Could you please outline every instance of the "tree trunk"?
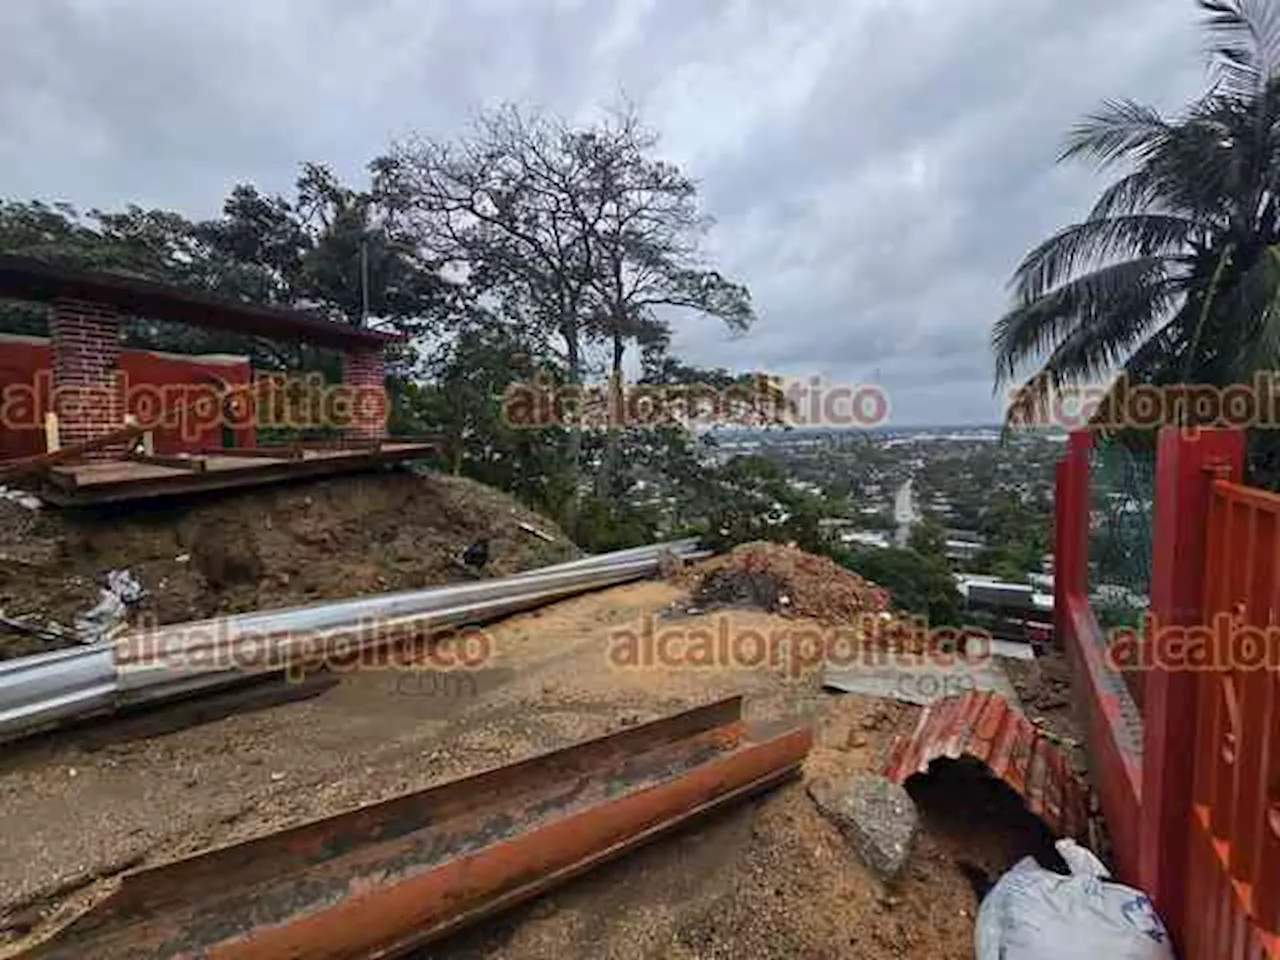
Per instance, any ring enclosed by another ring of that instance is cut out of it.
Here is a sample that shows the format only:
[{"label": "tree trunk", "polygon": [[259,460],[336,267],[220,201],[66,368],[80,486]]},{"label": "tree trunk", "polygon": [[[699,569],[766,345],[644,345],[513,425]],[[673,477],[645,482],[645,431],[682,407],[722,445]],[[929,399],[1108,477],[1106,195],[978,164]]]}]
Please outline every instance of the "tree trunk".
[{"label": "tree trunk", "polygon": [[617,506],[613,502],[616,493],[615,486],[621,455],[621,432],[625,419],[623,380],[623,361],[625,353],[625,342],[616,328],[612,335],[612,358],[609,388],[610,395],[606,447],[597,487],[597,496],[612,506]]},{"label": "tree trunk", "polygon": [[[570,536],[574,535],[578,510],[578,486],[582,445],[582,427],[579,409],[578,414],[568,426],[567,470],[569,486],[569,492],[562,510],[561,523]],[[561,333],[565,340],[569,383],[579,389],[582,385],[582,362],[576,313],[576,309],[562,324]],[[578,402],[581,407],[581,396],[579,392]]]}]

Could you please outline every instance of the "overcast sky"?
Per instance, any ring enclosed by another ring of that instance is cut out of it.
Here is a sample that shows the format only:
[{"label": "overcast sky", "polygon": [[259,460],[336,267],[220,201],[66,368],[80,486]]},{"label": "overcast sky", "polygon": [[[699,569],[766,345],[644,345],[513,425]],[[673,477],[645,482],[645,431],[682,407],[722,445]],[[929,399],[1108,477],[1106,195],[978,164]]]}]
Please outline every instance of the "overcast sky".
[{"label": "overcast sky", "polygon": [[461,130],[476,108],[511,100],[581,118],[625,94],[663,136],[662,152],[696,176],[717,226],[711,241],[723,270],[751,286],[760,319],[750,335],[733,341],[711,320],[682,327],[676,344],[691,362],[853,383],[877,380],[891,394],[895,424],[991,423],[1003,409],[993,394],[988,330],[1006,304],[1006,282],[1021,255],[1055,228],[1084,213],[1102,182],[1093,170],[1053,164],[1064,130],[1105,97],[1134,97],[1174,110],[1204,84],[1204,63],[1193,0],[454,0],[11,0],[0,5],[0,195],[110,207],[132,202],[208,217],[238,181],[288,193],[302,160],[323,161],[358,183],[367,160],[412,131],[443,137]]}]

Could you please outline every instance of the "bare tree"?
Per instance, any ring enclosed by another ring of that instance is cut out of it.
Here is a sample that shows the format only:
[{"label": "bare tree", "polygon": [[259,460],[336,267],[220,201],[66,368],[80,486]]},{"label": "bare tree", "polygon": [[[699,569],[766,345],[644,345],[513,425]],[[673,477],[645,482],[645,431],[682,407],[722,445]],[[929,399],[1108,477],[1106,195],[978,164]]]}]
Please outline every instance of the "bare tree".
[{"label": "bare tree", "polygon": [[590,330],[609,343],[610,411],[608,443],[597,489],[603,495],[611,498],[619,461],[624,359],[629,341],[648,348],[669,341],[669,318],[682,312],[717,317],[735,331],[745,331],[754,318],[748,290],[707,267],[701,241],[713,222],[699,211],[696,184],[677,167],[652,157],[659,138],[643,126],[634,110],[629,108],[615,112],[603,123],[583,136],[579,147],[588,160],[589,190],[587,201],[574,209],[591,212],[591,219],[580,224],[593,246],[593,271],[589,281],[597,309]]},{"label": "bare tree", "polygon": [[[422,246],[507,316],[518,305],[520,321],[534,329],[525,332],[559,342],[569,383],[580,387],[586,374],[588,344],[608,343],[614,414],[620,409],[622,372],[628,343],[659,343],[668,337],[668,316],[682,310],[717,316],[736,329],[746,329],[752,318],[748,291],[704,267],[700,243],[710,222],[698,212],[695,184],[674,167],[649,156],[657,142],[630,110],[615,112],[596,124],[576,128],[564,120],[508,106],[480,116],[470,134],[453,144],[419,138],[400,145],[373,166],[382,201],[398,212]],[[598,489],[611,492],[618,462],[619,420],[611,415],[607,451]],[[581,424],[573,424],[568,455],[575,478],[582,449]],[[568,504],[565,517],[573,520],[573,503]]]}]

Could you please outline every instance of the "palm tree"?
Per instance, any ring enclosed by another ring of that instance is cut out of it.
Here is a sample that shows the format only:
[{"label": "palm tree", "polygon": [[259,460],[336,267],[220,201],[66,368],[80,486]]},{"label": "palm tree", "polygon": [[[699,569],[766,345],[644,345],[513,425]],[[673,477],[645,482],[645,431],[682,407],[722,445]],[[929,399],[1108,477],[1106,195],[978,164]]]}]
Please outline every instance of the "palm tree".
[{"label": "palm tree", "polygon": [[1105,190],[1085,220],[1067,227],[1028,254],[1013,278],[1014,306],[993,329],[997,387],[1011,382],[1026,366],[1039,365],[1008,411],[1010,424],[1034,422],[1046,414],[1053,391],[1093,383],[1121,371],[1132,381],[1152,384],[1248,382],[1257,370],[1274,368],[1280,360],[1280,2],[1276,0],[1198,0],[1211,41],[1211,83],[1207,92],[1176,119],[1130,100],[1108,102],[1071,132],[1061,159],[1093,158],[1104,169],[1119,169],[1123,174]]}]

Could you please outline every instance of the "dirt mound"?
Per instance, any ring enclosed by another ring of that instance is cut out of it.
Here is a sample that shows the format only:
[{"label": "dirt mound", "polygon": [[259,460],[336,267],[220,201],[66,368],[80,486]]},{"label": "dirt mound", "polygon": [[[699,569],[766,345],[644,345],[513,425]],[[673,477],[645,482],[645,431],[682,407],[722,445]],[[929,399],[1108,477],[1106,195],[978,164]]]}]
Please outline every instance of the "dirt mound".
[{"label": "dirt mound", "polygon": [[[130,569],[149,593],[136,612],[139,619],[166,624],[232,612],[290,606],[326,599],[420,587],[470,579],[454,562],[459,550],[483,535],[492,539],[486,576],[500,576],[576,557],[579,552],[555,525],[497,491],[460,478],[392,471],[247,490],[180,502],[151,501],[92,512],[29,509],[0,498],[0,610],[10,617],[32,615],[67,624],[97,600],[100,578],[110,569]],[[22,634],[0,631],[0,658],[49,649],[51,644]],[[550,543],[518,526],[522,521],[553,537]]]},{"label": "dirt mound", "polygon": [[739,546],[726,555],[712,559],[684,574],[695,605],[704,608],[727,605],[748,605],[774,612],[810,618],[829,625],[853,624],[868,613],[879,613],[889,609],[889,595],[885,590],[827,558],[813,555],[796,548],[769,543],[752,543]]}]

